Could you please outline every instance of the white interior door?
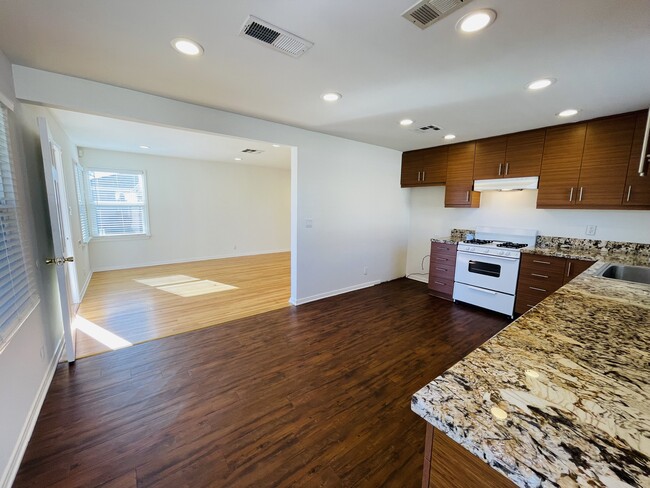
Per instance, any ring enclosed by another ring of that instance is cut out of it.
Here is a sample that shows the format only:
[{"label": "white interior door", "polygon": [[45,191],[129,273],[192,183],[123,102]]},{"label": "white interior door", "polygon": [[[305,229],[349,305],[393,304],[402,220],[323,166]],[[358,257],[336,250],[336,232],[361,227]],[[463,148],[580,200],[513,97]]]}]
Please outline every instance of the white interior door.
[{"label": "white interior door", "polygon": [[74,315],[70,286],[70,281],[67,275],[68,271],[68,263],[74,260],[73,256],[66,254],[65,230],[62,215],[67,209],[62,206],[59,173],[57,169],[57,150],[60,157],[59,147],[54,141],[48,128],[46,118],[38,117],[38,123],[44,169],[53,242],[54,255],[48,260],[48,264],[56,265],[56,270],[62,316],[64,332],[66,354],[68,362],[74,362],[76,358],[75,343],[75,331],[72,324],[72,319]]}]

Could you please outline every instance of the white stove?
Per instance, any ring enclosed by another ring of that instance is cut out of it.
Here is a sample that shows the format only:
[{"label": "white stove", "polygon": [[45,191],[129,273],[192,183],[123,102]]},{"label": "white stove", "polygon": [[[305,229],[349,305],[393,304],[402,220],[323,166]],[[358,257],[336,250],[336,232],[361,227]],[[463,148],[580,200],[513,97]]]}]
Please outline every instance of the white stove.
[{"label": "white stove", "polygon": [[521,249],[535,246],[537,230],[500,228],[494,227],[477,227],[475,238],[458,244],[453,299],[459,301],[469,303],[512,316],[513,315]]}]

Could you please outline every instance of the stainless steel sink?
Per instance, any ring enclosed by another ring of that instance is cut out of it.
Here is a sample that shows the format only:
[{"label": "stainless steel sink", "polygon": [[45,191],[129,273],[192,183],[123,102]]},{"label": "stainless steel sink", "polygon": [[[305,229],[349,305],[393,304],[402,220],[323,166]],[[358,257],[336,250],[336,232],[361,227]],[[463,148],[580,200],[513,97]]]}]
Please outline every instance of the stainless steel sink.
[{"label": "stainless steel sink", "polygon": [[650,284],[650,267],[631,266],[611,264],[602,268],[596,275],[608,278],[634,282],[648,284]]}]

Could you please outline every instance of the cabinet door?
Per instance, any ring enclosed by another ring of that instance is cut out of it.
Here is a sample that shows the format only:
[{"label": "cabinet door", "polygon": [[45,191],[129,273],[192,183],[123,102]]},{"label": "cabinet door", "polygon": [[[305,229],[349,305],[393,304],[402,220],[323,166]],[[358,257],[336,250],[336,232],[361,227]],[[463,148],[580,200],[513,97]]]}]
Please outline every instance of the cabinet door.
[{"label": "cabinet door", "polygon": [[567,283],[586,270],[593,265],[595,261],[589,261],[574,259],[567,259],[563,283],[565,284]]},{"label": "cabinet door", "polygon": [[505,171],[505,164],[507,141],[507,136],[500,136],[476,141],[476,151],[474,165],[474,179],[495,179],[503,176]]},{"label": "cabinet door", "polygon": [[635,132],[629,161],[624,194],[622,203],[624,207],[637,208],[650,208],[650,154],[650,147],[648,147],[644,156],[645,160],[645,176],[640,176],[638,172],[643,142],[646,130],[650,130],[647,126],[647,122],[648,110],[640,112],[637,116]]},{"label": "cabinet door", "polygon": [[420,156],[419,151],[410,151],[408,152],[404,152],[402,156],[401,179],[401,187],[417,186],[420,184],[422,167],[421,157]]},{"label": "cabinet door", "polygon": [[588,122],[581,168],[579,184],[577,206],[584,207],[592,207],[621,206],[627,172],[636,124],[636,114],[626,115]]},{"label": "cabinet door", "polygon": [[422,167],[421,184],[429,186],[438,185],[444,185],[446,180],[448,156],[448,146],[442,146],[428,149],[423,152]]},{"label": "cabinet door", "polygon": [[546,129],[540,129],[538,130],[528,131],[515,134],[508,136],[504,167],[502,173],[506,177],[524,177],[539,176],[545,140]]},{"label": "cabinet door", "polygon": [[448,162],[445,195],[445,207],[470,207],[475,208],[479,206],[480,202],[480,193],[472,191],[473,183],[473,173],[475,150],[475,142],[468,142],[452,145],[448,147]]},{"label": "cabinet door", "polygon": [[555,127],[551,127],[546,130],[546,134],[541,167],[537,204],[537,208],[564,208],[573,206],[576,201],[582,156],[583,152],[587,126],[586,122]]}]

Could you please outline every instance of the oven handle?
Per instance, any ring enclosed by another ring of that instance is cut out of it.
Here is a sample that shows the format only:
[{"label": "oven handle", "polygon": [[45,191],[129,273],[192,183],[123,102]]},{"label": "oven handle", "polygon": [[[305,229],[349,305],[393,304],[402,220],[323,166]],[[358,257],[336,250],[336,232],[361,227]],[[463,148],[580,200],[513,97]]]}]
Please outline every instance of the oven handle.
[{"label": "oven handle", "polygon": [[499,260],[512,261],[518,261],[519,258],[508,257],[504,256],[497,256],[485,254],[468,252],[466,251],[457,251],[457,254],[466,256],[471,259],[488,258]]},{"label": "oven handle", "polygon": [[483,289],[484,288],[475,287],[470,285],[466,285],[468,288],[481,292],[492,295],[497,295],[497,292],[489,290]]}]

